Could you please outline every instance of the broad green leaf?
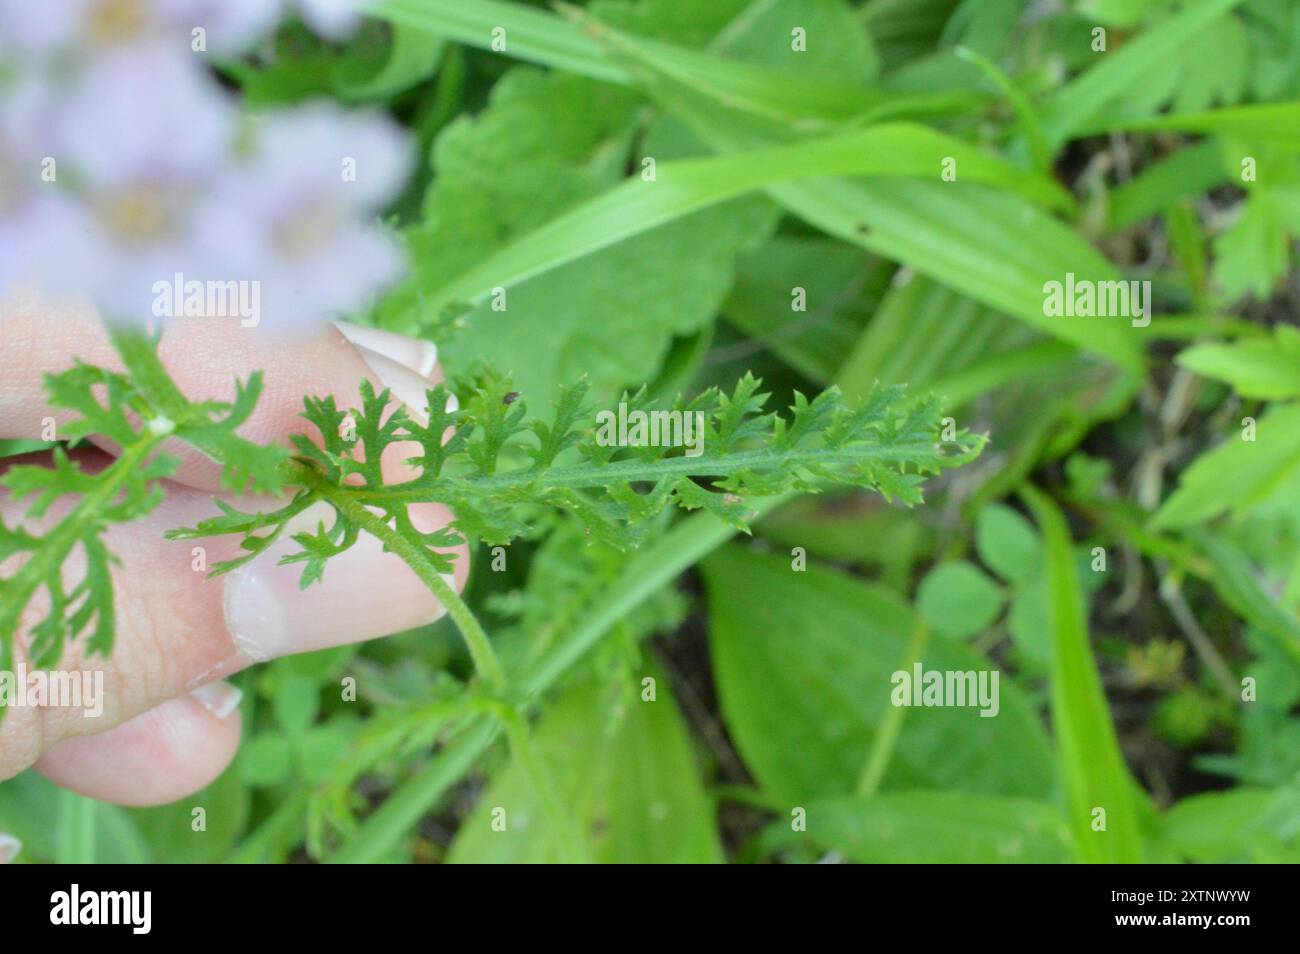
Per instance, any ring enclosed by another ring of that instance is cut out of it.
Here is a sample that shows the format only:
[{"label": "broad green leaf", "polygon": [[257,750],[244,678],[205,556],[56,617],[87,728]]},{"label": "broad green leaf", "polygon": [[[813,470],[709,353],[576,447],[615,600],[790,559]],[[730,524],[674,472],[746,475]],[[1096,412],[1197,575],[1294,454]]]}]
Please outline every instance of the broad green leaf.
[{"label": "broad green leaf", "polygon": [[1212,22],[1188,43],[1184,49],[1178,84],[1170,109],[1173,114],[1185,114],[1208,109],[1216,105],[1230,107],[1241,101],[1246,91],[1251,55],[1249,40],[1241,21],[1235,13],[1229,13]]},{"label": "broad green leaf", "polygon": [[916,519],[914,514],[858,495],[837,497],[828,494],[795,499],[761,521],[755,529],[764,537],[782,545],[789,551],[800,546],[807,555],[870,568],[882,581],[898,591],[911,585],[914,567],[932,549],[936,535],[933,528]]},{"label": "broad green leaf", "polygon": [[319,709],[320,690],[314,681],[283,671],[277,671],[273,677],[268,675],[265,680],[272,694],[272,707],[278,727],[291,736],[299,736],[308,731],[315,722]]},{"label": "broad green leaf", "polygon": [[[225,58],[221,65],[222,72],[228,74],[238,85],[242,101],[252,110],[279,108],[311,99],[336,94],[338,69],[341,59],[369,59],[354,51],[341,52],[336,46],[323,41],[302,24],[293,24],[265,42],[261,50],[265,54],[254,58]],[[358,33],[355,46],[366,46],[383,30],[383,25],[369,24]]]},{"label": "broad green leaf", "polygon": [[1300,397],[1300,332],[1288,325],[1277,325],[1272,339],[1255,339],[1222,344],[1200,344],[1182,351],[1177,358],[1180,364],[1203,376],[1229,382],[1242,397],[1266,399]]},{"label": "broad green leaf", "polygon": [[[729,283],[733,258],[763,241],[776,213],[765,199],[755,196],[718,206],[635,235],[606,249],[584,248],[575,260],[559,244],[545,272],[518,286],[509,274],[495,275],[485,291],[501,293],[460,318],[465,330],[446,344],[443,354],[454,374],[480,360],[513,372],[520,391],[543,401],[554,395],[557,384],[586,374],[598,394],[651,380],[658,372],[674,336],[693,335],[707,328]],[[408,233],[418,278],[384,309],[384,324],[404,327],[438,312],[441,288],[542,223],[615,185],[629,166],[640,174],[652,160],[654,185],[662,181],[664,164],[708,151],[679,124],[657,120],[638,138],[646,113],[638,96],[575,77],[514,71],[495,87],[490,107],[473,120],[455,123],[439,141],[435,156],[438,177],[426,209],[427,225]],[[604,14],[622,12],[639,26],[687,46],[704,42],[722,30],[747,5],[733,2],[708,7],[668,0],[644,4],[602,4]],[[821,43],[799,61],[824,72],[839,68],[858,54],[838,36],[835,44]],[[773,54],[743,45],[756,26],[744,17],[724,38],[736,55],[761,59]],[[792,15],[802,8],[801,2],[786,9]],[[511,51],[517,37],[507,29]]]},{"label": "broad green leaf", "polygon": [[845,353],[859,336],[857,309],[861,306],[857,290],[885,269],[882,263],[858,249],[824,237],[777,236],[757,251],[741,257],[736,264],[736,282],[722,309],[724,318],[800,372],[821,383],[829,382],[843,363]]},{"label": "broad green leaf", "polygon": [[290,779],[294,771],[294,750],[293,741],[283,733],[274,731],[265,731],[250,740],[244,747],[237,765],[241,779],[247,784],[256,787],[267,787],[277,785]]},{"label": "broad green leaf", "polygon": [[1033,207],[1008,194],[976,186],[946,188],[944,183],[907,180],[894,183],[829,181],[775,186],[769,192],[793,211],[827,231],[911,267],[981,303],[1012,316],[1045,333],[1127,367],[1138,368],[1143,360],[1127,319],[1076,319],[1047,317],[1044,313],[1044,283],[1063,280],[1067,272],[1105,282],[1118,279],[1115,269],[1073,231]]},{"label": "broad green leaf", "polygon": [[[1052,642],[1051,677],[1052,721],[1065,787],[1069,826],[1081,854],[1088,862],[1137,863],[1143,859],[1133,784],[1122,756],[1090,644],[1082,594],[1068,527],[1061,512],[1043,493],[1028,485],[1021,492],[1036,518],[1044,540]],[[1100,810],[1104,812],[1105,830],[1093,830]]]},{"label": "broad green leaf", "polygon": [[[846,82],[832,70],[820,76],[798,67],[799,54],[792,51],[785,59],[784,69],[726,59],[712,54],[638,37],[615,29],[572,8],[568,8],[591,35],[614,51],[618,57],[627,57],[635,64],[648,64],[676,80],[690,85],[704,96],[750,114],[800,128],[831,128],[880,103],[882,98],[861,86]],[[789,50],[790,31],[788,27],[776,34],[775,41]],[[763,59],[770,60],[771,54],[759,49]],[[757,40],[763,34],[746,31]],[[833,3],[822,3],[823,8],[837,6]]]},{"label": "broad green leaf", "polygon": [[[701,565],[709,596],[711,650],[724,718],[743,758],[762,788],[793,805],[853,792],[891,698],[893,673],[899,669],[916,618],[908,605],[892,592],[810,564],[804,572],[795,572],[788,557],[763,555],[732,545],[713,554]],[[1050,793],[1052,769],[1041,724],[1010,678],[999,679],[1000,711],[996,717],[980,717],[978,708],[909,708],[885,783],[887,787],[935,787],[1014,796],[1042,797]],[[990,660],[960,644],[931,639],[923,658],[926,670],[978,671],[995,669]]]},{"label": "broad green leaf", "polygon": [[1264,100],[1279,99],[1300,92],[1300,58],[1296,57],[1297,39],[1300,35],[1300,9],[1293,5],[1275,3],[1270,0],[1250,0],[1242,12],[1247,24],[1253,55],[1251,89],[1256,99]]},{"label": "broad green leaf", "polygon": [[[249,820],[253,794],[245,784],[236,765],[229,768],[203,789],[173,804],[156,807],[129,810],[131,817],[155,852],[157,860],[172,863],[202,863],[216,861],[238,842]],[[194,812],[202,808],[201,820]]]},{"label": "broad green leaf", "polygon": [[[767,193],[800,217],[832,235],[908,265],[992,307],[1136,372],[1143,364],[1140,346],[1125,321],[1051,319],[1044,314],[1044,282],[1063,281],[1068,273],[1098,281],[1114,281],[1120,278],[1113,266],[1074,231],[1005,192],[997,192],[969,182],[941,182],[923,179],[884,182],[823,179],[784,183],[768,186]],[[697,94],[659,75],[647,87],[673,113],[689,123],[700,137],[722,153],[741,152],[772,145],[772,137],[731,114],[701,102]],[[1033,242],[1023,241],[1026,233],[1036,236]]]},{"label": "broad green leaf", "polygon": [[[642,701],[641,687],[624,686],[611,696],[608,685],[577,685],[549,708],[533,734],[533,742],[556,784],[562,802],[575,825],[587,836],[589,860],[606,863],[703,863],[723,860],[712,817],[713,810],[700,785],[696,756],[667,680],[654,670],[656,701]],[[452,863],[540,863],[554,860],[559,854],[557,839],[563,835],[550,829],[539,798],[516,763],[501,770],[459,830],[448,859]],[[505,831],[493,831],[493,809],[504,809]]]},{"label": "broad green leaf", "polygon": [[1023,656],[1022,660],[1045,667],[1052,660],[1052,636],[1050,603],[1046,579],[1041,570],[1018,588],[1012,601],[1007,617],[1007,625],[1017,649]]},{"label": "broad green leaf", "polygon": [[1164,0],[1080,0],[1075,5],[1079,13],[1106,25],[1130,28],[1140,25],[1153,8],[1157,7]]},{"label": "broad green leaf", "polygon": [[1217,447],[1203,454],[1181,476],[1178,488],[1164,503],[1154,516],[1152,524],[1155,528],[1174,529],[1205,521],[1227,511],[1240,511],[1263,499],[1284,482],[1300,464],[1300,404],[1284,404],[1273,407],[1256,422],[1254,440],[1245,440],[1246,431],[1232,433]]},{"label": "broad green leaf", "polygon": [[[706,5],[690,0],[591,0],[585,7],[592,16],[613,27],[640,37],[672,43],[695,49],[709,49],[720,54],[730,54],[737,42],[744,40],[744,29],[761,10],[753,10],[751,0],[714,0]],[[572,17],[563,17],[564,26],[588,36]],[[808,0],[793,0],[787,5],[796,10],[806,10],[810,5]],[[757,60],[774,66],[769,57]]]},{"label": "broad green leaf", "polygon": [[[57,860],[60,847],[60,799],[64,792],[33,771],[29,770],[0,783],[0,830],[15,837],[23,843],[20,861],[52,863]],[[135,822],[133,811],[104,803],[96,803],[93,849],[94,861],[104,864],[136,864],[169,859]]]},{"label": "broad green leaf", "polygon": [[1023,584],[1040,573],[1042,562],[1042,545],[1031,524],[1018,512],[1002,504],[993,503],[981,508],[976,520],[975,535],[976,546],[981,560],[1007,581]]},{"label": "broad green leaf", "polygon": [[946,791],[910,791],[882,794],[871,799],[847,798],[817,801],[806,806],[807,833],[789,832],[789,822],[774,823],[787,831],[775,841],[793,846],[805,838],[852,861],[862,863],[959,864],[1014,863],[1066,863],[1072,860],[1070,834],[1058,809],[1046,802]]},{"label": "broad green leaf", "polygon": [[964,638],[981,632],[996,620],[1004,604],[1005,594],[989,577],[971,563],[959,560],[942,563],[930,571],[920,583],[917,594],[917,607],[929,625],[938,633],[953,638]]},{"label": "broad green leaf", "polygon": [[[571,256],[552,261],[552,271],[514,288],[508,274],[491,275],[482,292],[502,291],[461,317],[463,329],[443,345],[443,359],[453,376],[463,375],[482,361],[513,375],[516,388],[543,408],[562,384],[586,377],[602,398],[654,378],[674,336],[696,332],[712,319],[730,283],[735,255],[761,242],[770,228],[774,211],[762,198],[754,197],[707,209],[575,261]],[[444,131],[435,148],[436,183],[426,197],[426,221],[406,234],[415,267],[412,279],[384,304],[380,323],[408,330],[437,311],[437,290],[457,274],[473,272],[517,238],[618,183],[630,161],[640,100],[629,92],[566,76],[549,76],[527,69],[512,71],[494,87],[491,104],[475,118],[458,120]],[[664,163],[681,145],[660,122],[650,128],[643,146]]]},{"label": "broad green leaf", "polygon": [[[889,177],[890,184],[826,180],[813,184],[768,185],[769,194],[827,232],[914,267],[1044,331],[1131,367],[1142,361],[1126,319],[1072,319],[1045,316],[1043,283],[1074,273],[1107,281],[1118,279],[1112,267],[1071,230],[1014,197],[968,184],[892,178],[932,168],[945,147],[934,136],[908,124],[883,124],[864,131],[759,152],[681,163],[671,170],[673,185],[666,190],[664,166],[657,183],[630,182],[537,230],[431,295],[434,304],[485,296],[493,288],[553,268],[653,226],[725,198],[784,179],[830,175],[836,170]],[[965,164],[971,179],[1004,184],[1007,175],[1021,183],[1015,188],[1035,191],[1034,179],[984,155],[978,162]],[[895,152],[866,157],[856,151],[868,142]],[[973,159],[970,147],[947,143],[954,151]],[[716,131],[696,129],[707,139],[717,139]],[[1023,241],[1028,233],[1036,235],[1033,244]]]},{"label": "broad green leaf", "polygon": [[[739,13],[711,40],[710,50],[726,56],[764,65],[788,74],[801,75],[858,87],[871,82],[879,71],[879,59],[861,11],[849,0],[788,0],[778,3],[754,3],[749,0],[738,0]],[[610,20],[602,5],[592,5],[591,12],[598,20],[620,26],[619,22]],[[802,28],[805,43],[802,49],[795,49],[793,29]],[[696,0],[672,0],[676,5],[699,6]],[[649,6],[654,13],[654,4],[641,3],[642,7]]]}]

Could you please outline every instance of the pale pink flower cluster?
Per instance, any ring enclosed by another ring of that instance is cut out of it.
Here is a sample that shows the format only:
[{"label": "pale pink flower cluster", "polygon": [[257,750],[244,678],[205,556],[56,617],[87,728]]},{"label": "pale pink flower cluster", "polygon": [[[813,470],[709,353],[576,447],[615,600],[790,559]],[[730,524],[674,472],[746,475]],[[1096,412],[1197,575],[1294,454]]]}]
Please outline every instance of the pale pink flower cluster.
[{"label": "pale pink flower cluster", "polygon": [[[286,5],[263,0],[0,0],[0,295],[18,283],[35,283],[53,294],[87,296],[112,320],[143,322],[219,299],[185,294],[185,288],[254,288],[261,322],[274,327],[298,327],[356,311],[399,276],[403,263],[398,244],[376,218],[403,187],[411,165],[410,142],[401,127],[379,111],[346,111],[331,100],[249,116],[213,72],[214,58],[244,54],[276,27]],[[332,40],[343,37],[358,21],[347,0],[296,0],[302,20]]]}]

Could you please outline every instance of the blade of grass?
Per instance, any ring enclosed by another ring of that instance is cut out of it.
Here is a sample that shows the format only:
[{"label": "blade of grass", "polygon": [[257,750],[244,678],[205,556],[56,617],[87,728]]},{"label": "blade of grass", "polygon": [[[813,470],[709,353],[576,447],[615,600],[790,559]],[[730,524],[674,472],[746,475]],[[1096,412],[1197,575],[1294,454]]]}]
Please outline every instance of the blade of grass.
[{"label": "blade of grass", "polygon": [[498,35],[505,41],[505,55],[595,79],[626,85],[632,82],[625,69],[610,60],[601,46],[561,18],[547,11],[498,0],[379,0],[366,6],[367,12],[374,17],[420,30],[434,36],[489,50]]},{"label": "blade of grass", "polygon": [[[1064,279],[1067,272],[1099,281],[1119,280],[1115,269],[1073,231],[1004,194],[978,194],[964,183],[894,182],[886,186],[826,179],[767,186],[768,194],[802,218],[829,233],[906,264],[1050,334],[1136,371],[1144,364],[1138,337],[1108,321],[1047,318],[1043,313],[1043,282]],[[559,238],[575,243],[571,249],[556,241],[555,224],[543,227],[541,237],[529,236],[435,294],[444,303],[484,293],[502,282],[500,276],[534,274],[609,244],[597,228],[614,227],[602,202],[617,204],[629,197],[617,189],[586,210],[587,219],[567,218]],[[660,88],[650,90],[719,153],[747,152],[777,145],[771,136],[758,135],[740,125],[715,103],[705,110],[682,96],[664,96],[664,89],[682,85],[664,76]],[[386,16],[401,6],[407,22],[443,36],[452,19],[444,0],[388,0],[376,10]],[[489,43],[491,16],[506,15],[510,6],[478,0],[455,4],[461,15],[473,15],[474,37],[466,42]],[[558,35],[563,27],[577,29],[555,18],[545,29]],[[506,47],[509,54],[523,56],[520,47]]]},{"label": "blade of grass", "polygon": [[[1096,863],[1139,863],[1143,859],[1133,785],[1123,760],[1091,648],[1069,530],[1063,514],[1044,493],[1026,484],[1020,494],[1034,515],[1045,542],[1052,653],[1050,668],[1052,720],[1065,786],[1069,823],[1083,859]],[[1105,830],[1096,830],[1098,809],[1104,810]]]},{"label": "blade of grass", "polygon": [[1003,94],[1015,113],[1030,150],[1034,169],[1042,173],[1051,169],[1051,157],[1042,128],[1034,109],[1028,98],[1000,68],[986,57],[974,50],[958,45],[954,50],[955,56],[970,63],[986,75]]},{"label": "blade of grass", "polygon": [[1062,342],[1045,338],[1012,350],[997,352],[959,371],[943,376],[926,388],[942,398],[944,410],[955,410],[981,394],[986,394],[1026,374],[1054,367],[1065,368],[1077,352]]},{"label": "blade of grass", "polygon": [[240,842],[223,861],[227,864],[265,864],[273,861],[282,862],[298,842],[307,810],[309,792],[305,789],[297,789],[275,808],[274,812]]},{"label": "blade of grass", "polygon": [[[1252,140],[1274,141],[1290,145],[1300,145],[1300,100],[1274,103],[1259,103],[1192,113],[1168,114],[1148,118],[1130,119],[1109,117],[1088,128],[1088,131],[1173,131],[1223,136],[1238,136]],[[1193,185],[1188,188],[1189,195],[1203,191],[1203,187]]]},{"label": "blade of grass", "polygon": [[[1121,278],[1114,266],[1075,231],[1012,194],[965,181],[958,162],[958,182],[917,179],[851,181],[837,178],[779,182],[766,188],[767,194],[793,213],[828,234],[904,264],[1014,318],[1137,373],[1145,364],[1139,339],[1124,319],[1080,320],[1046,316],[1044,282],[1064,281],[1068,272],[1093,281],[1116,281]],[[737,113],[720,110],[663,76],[646,81],[649,91],[666,110],[689,125],[698,137],[720,154],[739,153],[772,145],[772,137]]]},{"label": "blade of grass", "polygon": [[1109,228],[1113,231],[1122,230],[1162,211],[1181,198],[1201,194],[1223,183],[1229,177],[1220,157],[1218,142],[1207,141],[1185,147],[1146,168],[1135,178],[1114,190],[1109,197]]},{"label": "blade of grass", "polygon": [[[900,93],[806,78],[661,41],[619,33],[588,18],[574,7],[566,7],[568,18],[517,4],[486,0],[378,0],[368,7],[370,15],[438,37],[493,51],[493,42],[504,42],[504,55],[594,79],[625,85],[636,85],[626,63],[611,54],[611,44],[620,43],[625,56],[650,59],[703,94],[763,117],[801,128],[817,128],[870,118],[960,114],[983,102],[984,97],[966,90],[944,90],[931,93]],[[586,31],[576,23],[582,17]]]},{"label": "blade of grass", "polygon": [[94,864],[96,855],[96,836],[98,807],[95,801],[67,790],[59,791],[59,845],[57,855],[59,864]]},{"label": "blade of grass", "polygon": [[333,864],[360,864],[380,862],[440,799],[454,785],[467,774],[502,731],[500,721],[486,717],[477,717],[414,775],[400,784],[371,815],[364,820],[357,831],[325,862]]},{"label": "blade of grass", "polygon": [[[901,732],[908,707],[893,705],[886,710],[857,784],[855,795],[863,799],[870,799],[876,795],[884,778]],[[929,638],[929,630],[919,612],[905,651],[899,665],[899,671],[910,672],[921,657]]]},{"label": "blade of grass", "polygon": [[1125,319],[1076,319],[1049,317],[1044,312],[1044,282],[1051,280],[1063,281],[1068,272],[1105,281],[1120,279],[1114,267],[1071,230],[1033,208],[1006,195],[977,187],[953,188],[951,184],[910,180],[889,184],[832,180],[809,183],[783,183],[767,191],[788,209],[824,231],[905,265],[1054,337],[1134,370],[1143,366],[1139,344]]},{"label": "blade of grass", "polygon": [[850,119],[874,104],[865,88],[818,81],[768,68],[618,31],[586,15],[582,9],[568,4],[555,3],[562,14],[605,48],[612,47],[620,53],[636,59],[653,61],[666,73],[679,81],[688,83],[704,95],[759,116],[797,125],[808,124],[817,120],[837,122]]},{"label": "blade of grass", "polygon": [[451,303],[484,299],[496,287],[508,287],[705,207],[784,180],[844,175],[892,177],[925,176],[936,178],[944,158],[954,158],[965,181],[991,183],[1048,204],[1069,203],[1069,198],[1049,178],[1033,175],[960,140],[911,123],[890,123],[799,143],[711,158],[663,163],[658,167],[655,182],[633,178],[533,231],[425,298],[427,306],[436,311]]}]

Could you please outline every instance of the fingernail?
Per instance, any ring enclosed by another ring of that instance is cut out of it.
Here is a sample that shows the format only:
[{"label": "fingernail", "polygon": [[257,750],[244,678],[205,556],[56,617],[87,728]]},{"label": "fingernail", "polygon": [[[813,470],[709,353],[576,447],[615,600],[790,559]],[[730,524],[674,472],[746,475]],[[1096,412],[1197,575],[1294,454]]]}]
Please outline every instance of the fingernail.
[{"label": "fingernail", "polygon": [[438,354],[437,346],[431,342],[379,329],[337,321],[333,323],[352,344],[384,356],[410,369],[426,380],[436,365]]},{"label": "fingernail", "polygon": [[[303,590],[298,585],[304,564],[278,565],[278,559],[301,549],[286,534],[257,558],[229,575],[224,585],[224,616],[235,645],[246,662],[254,662],[366,640],[428,624],[444,615],[445,609],[400,557],[384,550],[380,541],[365,532],[350,549],[328,561],[322,579]],[[332,522],[332,510],[319,503],[301,514],[298,520]]]},{"label": "fingernail", "polygon": [[[428,413],[426,392],[433,386],[426,378],[419,375],[406,366],[378,352],[359,346],[358,351],[381,386],[388,389],[397,400],[401,402],[422,422],[427,422]],[[447,411],[457,410],[459,406],[456,396],[448,394]]]},{"label": "fingernail", "polygon": [[216,681],[192,690],[190,694],[197,702],[219,719],[225,719],[238,708],[243,695],[240,689],[225,681]]},{"label": "fingernail", "polygon": [[12,863],[17,857],[21,851],[22,845],[21,841],[13,836],[6,833],[0,833],[0,864],[5,864]]}]

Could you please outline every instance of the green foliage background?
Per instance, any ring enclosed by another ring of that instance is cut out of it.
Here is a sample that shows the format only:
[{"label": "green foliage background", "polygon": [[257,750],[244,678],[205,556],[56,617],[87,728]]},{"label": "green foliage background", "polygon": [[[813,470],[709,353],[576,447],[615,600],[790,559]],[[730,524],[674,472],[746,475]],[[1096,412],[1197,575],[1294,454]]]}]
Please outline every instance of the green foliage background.
[{"label": "green foliage background", "polygon": [[[1014,0],[599,0],[579,7],[478,0],[381,0],[361,35],[341,49],[288,26],[273,48],[226,68],[252,109],[324,95],[386,105],[418,134],[428,162],[392,214],[411,252],[412,274],[365,319],[438,340],[453,386],[465,387],[484,363],[508,374],[533,408],[545,408],[583,374],[600,402],[641,386],[667,399],[756,372],[782,401],[835,384],[858,397],[880,382],[934,394],[960,427],[991,435],[981,459],[942,478],[914,510],[848,492],[767,504],[750,540],[706,514],[661,521],[651,542],[630,555],[591,541],[564,515],[541,513],[497,573],[487,548],[477,554],[469,601],[489,621],[506,667],[531,674],[537,749],[555,781],[564,825],[458,691],[471,670],[450,621],[375,643],[281,660],[244,674],[246,742],[233,767],[209,789],[175,806],[140,811],[82,804],[29,773],[0,787],[0,828],[23,838],[27,860],[184,861],[818,861],[1300,861],[1300,346],[1294,237],[1300,230],[1300,6],[1268,0],[1077,0],[1054,12]],[[917,660],[928,669],[1001,670],[1001,713],[889,706],[889,674]],[[1153,322],[1045,316],[1042,285],[1071,273],[1090,280],[1151,280]],[[338,698],[345,675],[363,686],[356,704]],[[207,808],[208,831],[191,832],[192,806]],[[956,158],[956,182],[940,177],[944,158]]]}]

